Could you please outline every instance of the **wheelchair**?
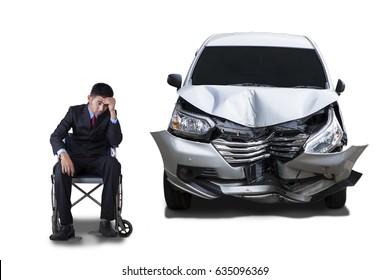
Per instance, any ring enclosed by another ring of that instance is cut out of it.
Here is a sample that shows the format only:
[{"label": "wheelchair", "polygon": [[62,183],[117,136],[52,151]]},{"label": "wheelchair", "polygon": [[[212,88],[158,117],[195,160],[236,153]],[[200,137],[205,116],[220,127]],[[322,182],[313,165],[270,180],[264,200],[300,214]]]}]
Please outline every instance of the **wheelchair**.
[{"label": "wheelchair", "polygon": [[[78,190],[83,194],[80,198],[73,202],[72,203],[72,208],[83,200],[87,198],[91,199],[94,202],[101,208],[101,203],[92,196],[91,194],[100,188],[103,184],[103,178],[97,176],[91,175],[80,175],[72,178],[72,186]],[[128,221],[122,218],[121,216],[123,200],[122,175],[121,173],[119,181],[118,191],[116,197],[116,208],[115,229],[120,237],[126,237],[130,236],[133,230],[132,224]],[[52,213],[52,232],[55,233],[59,230],[61,225],[59,215],[55,193],[55,176],[53,171],[51,178],[52,186],[51,191]],[[78,185],[83,184],[94,184],[95,186],[87,192]],[[110,147],[106,153],[111,156],[116,157],[116,147]],[[65,146],[68,147],[72,140],[72,135],[70,132],[65,139]]]}]

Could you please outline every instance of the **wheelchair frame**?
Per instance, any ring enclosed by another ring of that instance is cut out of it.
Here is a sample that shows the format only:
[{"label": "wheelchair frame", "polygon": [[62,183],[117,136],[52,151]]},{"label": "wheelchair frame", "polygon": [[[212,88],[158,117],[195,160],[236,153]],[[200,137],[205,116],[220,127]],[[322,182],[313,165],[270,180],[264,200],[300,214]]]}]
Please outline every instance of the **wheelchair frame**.
[{"label": "wheelchair frame", "polygon": [[[93,197],[92,198],[91,194],[104,185],[103,180],[101,177],[90,175],[81,175],[72,178],[72,186],[79,190],[82,194],[84,195],[74,202],[72,202],[72,208],[83,200],[88,198],[95,202],[97,205],[101,206],[101,203]],[[129,237],[133,230],[132,224],[128,221],[122,218],[121,216],[123,200],[122,173],[119,179],[119,184],[117,193],[116,198],[116,210],[115,229],[120,237]],[[60,229],[60,222],[59,213],[57,205],[57,201],[55,195],[55,176],[53,173],[51,176],[52,187],[51,191],[52,211],[52,232],[55,233]],[[77,184],[98,184],[87,192]],[[111,146],[110,151],[110,155],[116,158],[116,148]],[[69,144],[72,138],[72,134],[69,134],[65,141],[66,144]]]}]

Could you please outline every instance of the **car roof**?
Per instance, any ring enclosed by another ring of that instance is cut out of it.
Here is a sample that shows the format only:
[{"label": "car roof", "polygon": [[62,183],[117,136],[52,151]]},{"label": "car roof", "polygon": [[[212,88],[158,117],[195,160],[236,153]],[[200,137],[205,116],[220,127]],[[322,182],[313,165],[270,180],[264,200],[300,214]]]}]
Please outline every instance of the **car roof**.
[{"label": "car roof", "polygon": [[314,45],[309,38],[305,36],[277,33],[248,32],[243,33],[226,33],[216,34],[209,37],[205,42],[205,46],[260,46],[283,47],[314,49]]}]

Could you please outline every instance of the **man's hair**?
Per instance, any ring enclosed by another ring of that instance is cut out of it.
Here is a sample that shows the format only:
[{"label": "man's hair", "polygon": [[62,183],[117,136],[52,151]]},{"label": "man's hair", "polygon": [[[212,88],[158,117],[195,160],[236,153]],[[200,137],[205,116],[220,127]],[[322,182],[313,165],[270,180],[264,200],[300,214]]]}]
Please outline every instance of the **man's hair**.
[{"label": "man's hair", "polygon": [[113,97],[114,94],[112,89],[108,84],[102,83],[96,83],[92,88],[90,95],[93,96],[111,97]]}]

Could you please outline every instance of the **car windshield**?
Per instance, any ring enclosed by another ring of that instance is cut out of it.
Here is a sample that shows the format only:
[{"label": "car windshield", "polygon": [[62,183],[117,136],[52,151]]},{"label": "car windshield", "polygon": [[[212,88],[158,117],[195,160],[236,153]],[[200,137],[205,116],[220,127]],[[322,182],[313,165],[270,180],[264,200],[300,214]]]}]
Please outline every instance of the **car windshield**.
[{"label": "car windshield", "polygon": [[315,50],[311,49],[276,47],[229,46],[214,46],[212,47],[206,47],[199,58],[191,76],[193,85],[230,85],[253,86],[290,87],[315,88],[323,89],[326,88],[326,78],[323,66]]}]

